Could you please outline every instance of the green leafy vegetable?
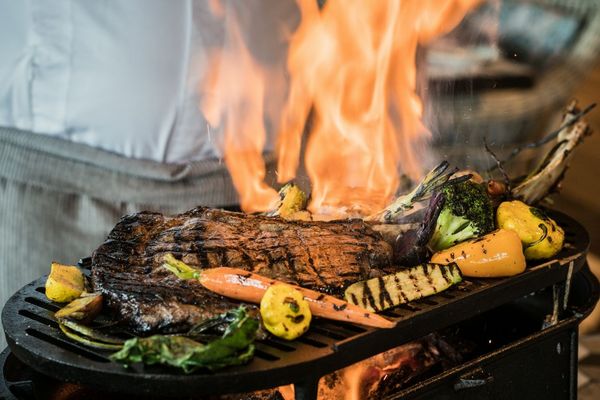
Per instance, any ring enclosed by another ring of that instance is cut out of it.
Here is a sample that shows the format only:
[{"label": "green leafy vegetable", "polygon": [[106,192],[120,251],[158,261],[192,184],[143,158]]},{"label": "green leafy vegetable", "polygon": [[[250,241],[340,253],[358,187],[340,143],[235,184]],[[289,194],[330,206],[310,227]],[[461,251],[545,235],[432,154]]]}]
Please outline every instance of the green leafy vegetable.
[{"label": "green leafy vegetable", "polygon": [[202,367],[214,370],[233,365],[239,365],[247,362],[253,357],[254,351],[253,343],[258,327],[258,320],[248,315],[247,311],[244,307],[240,307],[227,313],[220,315],[215,319],[232,320],[221,337],[205,344],[196,341],[183,336],[156,335],[146,338],[136,338],[126,341],[121,350],[110,357],[114,360],[125,364],[142,363],[150,365],[157,364],[163,364],[183,369],[184,372],[188,373]]}]

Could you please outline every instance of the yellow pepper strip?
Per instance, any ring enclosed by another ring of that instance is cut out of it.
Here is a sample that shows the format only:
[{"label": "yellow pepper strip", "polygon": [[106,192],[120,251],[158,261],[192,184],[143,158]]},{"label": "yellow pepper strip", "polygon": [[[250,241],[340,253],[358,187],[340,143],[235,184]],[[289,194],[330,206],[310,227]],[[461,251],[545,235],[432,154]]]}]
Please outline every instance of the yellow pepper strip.
[{"label": "yellow pepper strip", "polygon": [[430,262],[442,264],[456,263],[464,276],[471,277],[502,277],[515,275],[525,271],[526,263],[519,236],[512,230],[500,229],[479,238],[467,241],[434,254]]}]

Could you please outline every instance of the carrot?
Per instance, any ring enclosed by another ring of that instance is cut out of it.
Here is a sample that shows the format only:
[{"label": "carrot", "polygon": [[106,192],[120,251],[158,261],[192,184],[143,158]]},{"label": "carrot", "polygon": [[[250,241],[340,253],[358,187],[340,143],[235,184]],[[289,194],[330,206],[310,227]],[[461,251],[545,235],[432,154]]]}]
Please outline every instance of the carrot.
[{"label": "carrot", "polygon": [[[221,267],[202,270],[198,277],[199,281],[206,289],[229,298],[252,303],[259,303],[268,287],[279,282],[241,269]],[[349,322],[379,328],[391,328],[395,326],[394,322],[340,299],[294,285],[289,285],[300,291],[308,302],[313,315],[333,320]]]}]

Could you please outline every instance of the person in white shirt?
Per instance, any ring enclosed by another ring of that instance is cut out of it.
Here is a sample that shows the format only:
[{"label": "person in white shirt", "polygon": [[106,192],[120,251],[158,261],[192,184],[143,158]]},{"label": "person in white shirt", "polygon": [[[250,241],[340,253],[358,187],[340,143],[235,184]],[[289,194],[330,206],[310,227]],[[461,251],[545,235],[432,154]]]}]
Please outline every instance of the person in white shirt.
[{"label": "person in white shirt", "polygon": [[[267,62],[280,65],[284,74],[286,42],[283,32],[291,32],[300,18],[293,0],[222,1],[226,13],[217,18],[211,10],[213,0],[56,0],[0,0],[0,307],[20,287],[48,272],[52,259],[69,264],[91,254],[122,215],[142,210],[153,210],[171,213],[180,212],[198,205],[225,206],[237,204],[237,197],[223,163],[218,143],[219,127],[209,127],[199,108],[202,94],[198,89],[210,50],[223,44],[228,36],[224,21],[232,16],[238,20],[251,50]],[[0,349],[5,345],[0,334]]]}]

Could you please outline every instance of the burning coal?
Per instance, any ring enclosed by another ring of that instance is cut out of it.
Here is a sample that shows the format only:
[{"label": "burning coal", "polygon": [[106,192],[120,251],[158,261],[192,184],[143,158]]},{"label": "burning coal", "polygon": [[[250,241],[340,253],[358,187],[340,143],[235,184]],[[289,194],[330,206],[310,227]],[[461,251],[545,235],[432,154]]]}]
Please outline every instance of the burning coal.
[{"label": "burning coal", "polygon": [[[286,64],[289,75],[287,100],[279,116],[265,116],[265,89],[274,84],[270,67],[252,56],[242,38],[235,18],[226,19],[230,39],[227,44],[213,55],[201,91],[213,94],[204,98],[201,108],[210,125],[224,127],[223,149],[225,161],[239,194],[242,208],[247,211],[267,211],[277,199],[277,193],[264,182],[265,166],[262,156],[267,138],[265,120],[277,126],[276,151],[278,159],[278,181],[283,183],[295,178],[299,167],[306,120],[312,114],[311,129],[306,140],[304,162],[312,187],[310,210],[314,213],[325,214],[341,209],[351,209],[354,214],[367,215],[384,208],[398,188],[401,172],[415,179],[422,175],[419,146],[427,142],[429,134],[421,122],[422,104],[416,93],[416,53],[419,45],[451,30],[479,0],[372,1],[350,0],[329,0],[321,10],[315,0],[296,0],[302,19],[290,38]],[[218,2],[214,2],[215,12],[224,12]]]}]

